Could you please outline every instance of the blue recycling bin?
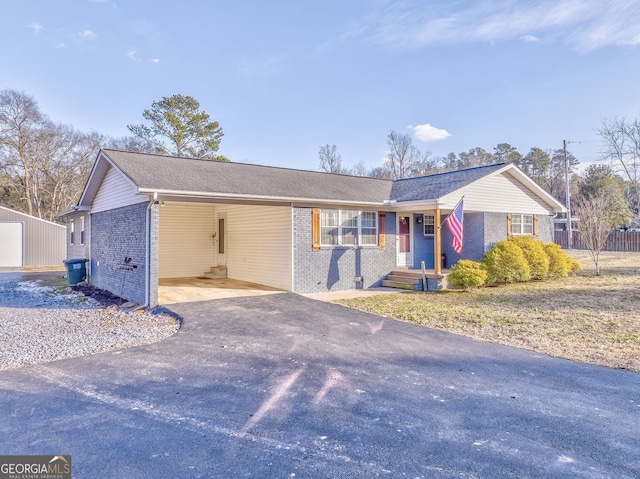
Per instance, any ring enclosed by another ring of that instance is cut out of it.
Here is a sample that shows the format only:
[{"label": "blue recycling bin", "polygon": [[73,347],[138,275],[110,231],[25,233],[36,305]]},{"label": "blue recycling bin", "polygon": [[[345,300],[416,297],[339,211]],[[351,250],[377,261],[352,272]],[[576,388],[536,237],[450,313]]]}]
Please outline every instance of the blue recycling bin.
[{"label": "blue recycling bin", "polygon": [[66,266],[69,285],[75,285],[80,282],[86,280],[86,264],[89,260],[82,258],[78,259],[69,259],[64,261],[65,266]]}]

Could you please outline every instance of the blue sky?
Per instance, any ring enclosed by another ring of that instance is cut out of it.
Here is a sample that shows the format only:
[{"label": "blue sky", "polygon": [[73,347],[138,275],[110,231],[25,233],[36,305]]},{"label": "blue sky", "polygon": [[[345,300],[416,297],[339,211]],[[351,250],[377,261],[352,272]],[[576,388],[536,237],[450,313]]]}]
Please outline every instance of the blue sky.
[{"label": "blue sky", "polygon": [[0,21],[0,87],[28,92],[53,120],[117,137],[129,134],[126,125],[143,122],[142,113],[155,100],[178,93],[195,97],[225,131],[220,152],[234,161],[317,170],[319,146],[335,143],[346,167],[362,161],[369,167],[382,165],[389,130],[413,134],[417,146],[441,156],[479,146],[491,151],[498,143],[509,142],[525,154],[533,145],[545,149],[561,148],[563,139],[574,141],[569,147],[583,165],[599,160],[599,140],[594,131],[605,117],[640,116],[640,0],[443,1],[327,0],[320,2],[288,1],[197,1],[5,0]]}]

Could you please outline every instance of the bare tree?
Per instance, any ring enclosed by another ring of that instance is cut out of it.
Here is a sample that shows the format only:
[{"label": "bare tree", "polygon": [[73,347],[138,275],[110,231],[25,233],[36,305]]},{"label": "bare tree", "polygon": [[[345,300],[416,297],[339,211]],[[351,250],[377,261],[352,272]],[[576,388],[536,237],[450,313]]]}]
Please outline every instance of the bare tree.
[{"label": "bare tree", "polygon": [[400,179],[415,176],[415,172],[421,172],[429,159],[430,153],[422,153],[414,144],[410,134],[401,134],[392,130],[387,137],[387,144],[388,148],[386,160],[384,167],[389,173],[389,178],[394,179]]},{"label": "bare tree", "polygon": [[590,165],[586,170],[579,187],[579,194],[575,209],[579,219],[580,237],[590,252],[596,268],[596,275],[600,275],[599,260],[600,253],[604,248],[611,230],[617,228],[630,217],[623,192],[623,182],[608,165]]},{"label": "bare tree", "polygon": [[49,126],[47,120],[41,113],[34,99],[24,93],[11,90],[2,90],[0,94],[0,167],[3,174],[10,178],[9,189],[19,203],[22,204],[26,213],[33,215],[35,202],[34,194],[38,191],[35,186],[37,167],[34,157],[37,150],[36,146]]},{"label": "bare tree", "polygon": [[599,257],[607,242],[611,229],[606,212],[608,208],[609,201],[605,194],[601,193],[588,198],[580,198],[577,203],[576,208],[576,212],[580,219],[579,223],[580,233],[580,237],[590,253],[595,265],[596,271],[596,275],[600,276],[600,270]]},{"label": "bare tree", "polygon": [[151,142],[142,138],[134,136],[125,136],[117,139],[104,137],[101,143],[104,147],[135,152],[142,153],[157,153],[157,147]]},{"label": "bare tree", "polygon": [[367,167],[365,163],[361,160],[352,167],[353,168],[348,169],[348,174],[355,176],[371,176],[370,171]]},{"label": "bare tree", "polygon": [[597,131],[603,142],[602,153],[605,159],[609,161],[623,177],[631,183],[630,190],[633,194],[631,200],[632,212],[636,220],[640,219],[640,190],[639,186],[640,176],[640,119],[628,120],[624,118],[615,118],[611,119],[604,119],[601,126]]},{"label": "bare tree", "polygon": [[338,153],[336,145],[331,145],[327,144],[324,146],[320,146],[319,151],[320,169],[325,172],[330,173],[343,173],[342,160],[341,155]]},{"label": "bare tree", "polygon": [[11,90],[0,91],[0,184],[4,202],[18,210],[44,219],[53,220],[55,215],[75,201],[81,191],[103,137],[97,134],[86,135],[75,130],[70,126],[54,123],[40,111],[34,99],[24,93]]}]

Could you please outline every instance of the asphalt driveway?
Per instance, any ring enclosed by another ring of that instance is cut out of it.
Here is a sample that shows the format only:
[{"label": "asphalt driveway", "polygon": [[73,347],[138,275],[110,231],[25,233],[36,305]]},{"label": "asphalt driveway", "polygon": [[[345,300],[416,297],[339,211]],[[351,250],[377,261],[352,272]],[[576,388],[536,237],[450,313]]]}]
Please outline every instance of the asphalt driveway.
[{"label": "asphalt driveway", "polygon": [[74,478],[344,478],[348,477],[431,478],[640,478],[640,374],[574,363],[516,349],[476,341],[348,309],[291,294],[272,295],[172,305],[172,309],[184,317],[183,329],[166,341],[147,346],[0,372],[0,405],[3,411],[0,432],[0,454],[72,454]]}]

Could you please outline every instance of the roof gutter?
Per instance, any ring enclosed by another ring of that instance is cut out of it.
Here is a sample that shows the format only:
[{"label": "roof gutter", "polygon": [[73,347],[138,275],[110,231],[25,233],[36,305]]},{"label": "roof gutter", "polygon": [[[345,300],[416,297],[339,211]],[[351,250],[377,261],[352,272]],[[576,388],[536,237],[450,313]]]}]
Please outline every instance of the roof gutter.
[{"label": "roof gutter", "polygon": [[215,199],[226,200],[254,200],[280,202],[292,202],[299,203],[304,202],[309,203],[348,204],[350,203],[363,205],[382,206],[386,205],[385,201],[380,201],[376,202],[370,201],[341,200],[310,198],[302,198],[273,196],[225,193],[225,194],[175,190],[169,190],[142,188],[138,188],[138,193],[145,194],[152,194],[156,195],[186,197]]}]

